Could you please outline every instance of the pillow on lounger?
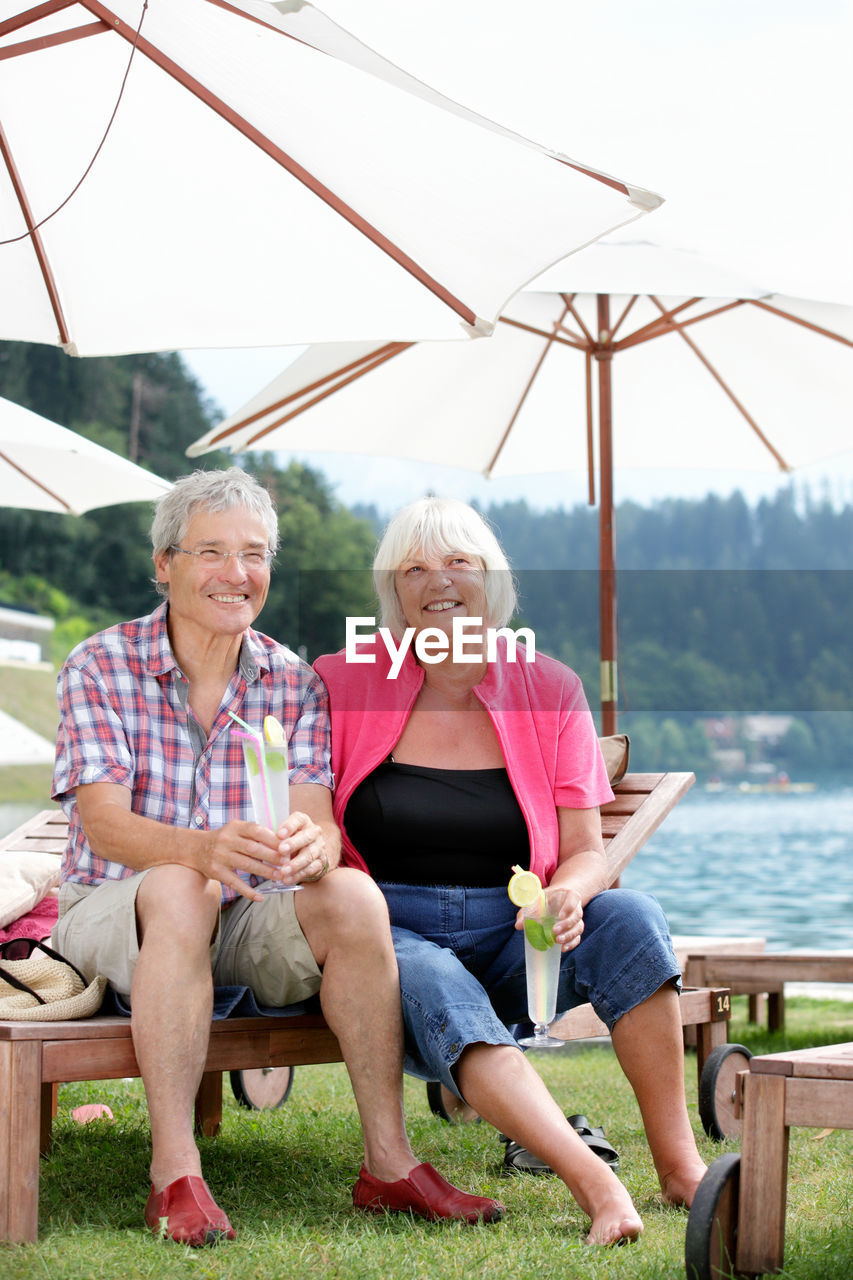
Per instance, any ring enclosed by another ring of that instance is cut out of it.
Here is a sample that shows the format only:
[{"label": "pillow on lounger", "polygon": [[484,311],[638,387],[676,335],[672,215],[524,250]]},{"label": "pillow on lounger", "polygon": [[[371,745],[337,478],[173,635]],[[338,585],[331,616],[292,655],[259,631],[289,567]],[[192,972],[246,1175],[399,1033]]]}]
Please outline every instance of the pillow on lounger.
[{"label": "pillow on lounger", "polygon": [[599,738],[599,742],[605,762],[608,778],[612,786],[618,783],[626,773],[628,767],[630,744],[627,734],[617,734]]},{"label": "pillow on lounger", "polygon": [[3,851],[0,855],[0,928],[4,928],[33,909],[43,899],[50,889],[59,884],[61,854],[29,851]]}]

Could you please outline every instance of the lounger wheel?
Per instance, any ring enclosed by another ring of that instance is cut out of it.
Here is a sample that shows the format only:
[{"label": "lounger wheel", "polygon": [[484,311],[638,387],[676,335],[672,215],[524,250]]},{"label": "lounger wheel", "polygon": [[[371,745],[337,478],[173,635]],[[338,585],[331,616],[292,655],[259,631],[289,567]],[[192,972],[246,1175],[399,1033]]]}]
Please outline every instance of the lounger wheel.
[{"label": "lounger wheel", "polygon": [[706,1133],[715,1141],[720,1141],[740,1134],[742,1126],[741,1118],[735,1116],[735,1091],[737,1073],[748,1069],[752,1052],[741,1044],[724,1044],[713,1049],[706,1060],[700,1077],[698,1097],[699,1114]]},{"label": "lounger wheel", "polygon": [[250,1109],[262,1110],[278,1108],[284,1104],[288,1097],[292,1087],[295,1069],[289,1066],[275,1068],[271,1067],[230,1072],[230,1082],[235,1098],[240,1105]]},{"label": "lounger wheel", "polygon": [[739,1280],[741,1273],[735,1271],[734,1264],[736,1255],[740,1154],[730,1153],[717,1158],[709,1167],[697,1190],[689,1214],[685,1240],[685,1260],[687,1280]]}]

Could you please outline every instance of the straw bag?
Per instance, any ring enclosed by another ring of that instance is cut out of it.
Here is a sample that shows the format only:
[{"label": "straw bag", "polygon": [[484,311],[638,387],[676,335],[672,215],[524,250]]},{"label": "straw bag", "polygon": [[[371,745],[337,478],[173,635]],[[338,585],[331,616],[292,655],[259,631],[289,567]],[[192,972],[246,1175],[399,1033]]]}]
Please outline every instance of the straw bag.
[{"label": "straw bag", "polygon": [[93,1016],[101,1006],[108,979],[99,975],[88,986],[83,975],[67,960],[43,942],[21,938],[0,942],[0,1020],[15,1021],[63,1021]]}]

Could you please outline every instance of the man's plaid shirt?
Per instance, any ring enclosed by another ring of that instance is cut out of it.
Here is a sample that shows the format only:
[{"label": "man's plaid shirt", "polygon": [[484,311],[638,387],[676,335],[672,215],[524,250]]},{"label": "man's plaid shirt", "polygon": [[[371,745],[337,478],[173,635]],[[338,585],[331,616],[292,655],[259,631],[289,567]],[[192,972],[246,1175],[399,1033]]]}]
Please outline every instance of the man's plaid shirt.
[{"label": "man's plaid shirt", "polygon": [[[231,732],[231,710],[254,728],[261,729],[265,715],[275,715],[283,724],[288,741],[291,784],[314,783],[331,788],[328,698],[320,678],[290,650],[249,628],[244,635],[239,662],[208,737],[186,707],[188,685],[173,656],[168,637],[165,604],[146,617],[118,625],[88,639],[72,651],[59,674],[57,684],[60,717],[53,791],[70,822],[69,841],[62,865],[62,879],[91,883],[130,876],[133,869],[93,854],[81,828],[74,794],[75,786],[106,781],[130,788],[134,812],[167,824],[213,830],[236,818],[254,820],[240,740]],[[233,900],[237,892],[223,888],[223,901]]]}]

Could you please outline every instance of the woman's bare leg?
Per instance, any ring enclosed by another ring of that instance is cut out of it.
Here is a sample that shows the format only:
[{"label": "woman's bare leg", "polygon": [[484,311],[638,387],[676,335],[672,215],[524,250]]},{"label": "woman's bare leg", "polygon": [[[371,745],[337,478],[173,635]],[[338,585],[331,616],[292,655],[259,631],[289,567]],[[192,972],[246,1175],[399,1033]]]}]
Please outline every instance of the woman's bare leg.
[{"label": "woman's bare leg", "polygon": [[643,1230],[642,1223],[625,1188],[613,1172],[583,1141],[570,1125],[538,1074],[522,1053],[511,1046],[478,1043],[468,1046],[457,1064],[457,1082],[465,1099],[485,1120],[543,1160],[561,1177],[582,1209],[592,1220],[587,1242],[605,1244],[637,1238]]},{"label": "woman's bare leg", "polygon": [[667,984],[620,1019],[612,1029],[612,1042],[621,1065],[636,1095],[664,1198],[668,1203],[691,1205],[697,1187],[707,1169],[698,1152],[687,1109],[684,1086],[683,1034],[676,989]]}]

